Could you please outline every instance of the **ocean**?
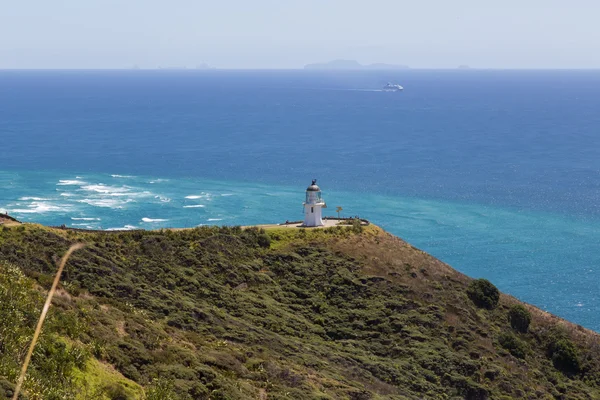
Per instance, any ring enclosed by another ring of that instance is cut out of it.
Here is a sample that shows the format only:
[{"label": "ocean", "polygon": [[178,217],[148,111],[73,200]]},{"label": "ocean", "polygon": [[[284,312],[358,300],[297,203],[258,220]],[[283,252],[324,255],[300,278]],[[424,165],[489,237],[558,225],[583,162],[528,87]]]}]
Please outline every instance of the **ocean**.
[{"label": "ocean", "polygon": [[[600,71],[482,71],[478,70],[314,71],[223,71],[219,70],[93,71],[6,71],[0,71],[0,209],[23,221],[90,229],[124,229],[272,223],[301,219],[304,190],[315,177],[329,206],[324,214],[335,216],[335,206],[343,206],[343,216],[360,215],[471,276],[488,278],[506,293],[582,325],[600,332],[600,96]],[[380,90],[388,81],[405,86],[400,94]]]}]

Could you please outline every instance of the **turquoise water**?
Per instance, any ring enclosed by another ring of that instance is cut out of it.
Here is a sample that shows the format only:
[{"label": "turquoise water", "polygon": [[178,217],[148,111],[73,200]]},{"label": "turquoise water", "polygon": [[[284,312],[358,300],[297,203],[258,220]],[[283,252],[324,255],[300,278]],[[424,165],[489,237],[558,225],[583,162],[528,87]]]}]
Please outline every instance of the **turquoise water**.
[{"label": "turquoise water", "polygon": [[[363,216],[471,276],[488,278],[507,293],[590,328],[600,330],[600,207],[600,113],[600,72],[410,71],[340,73],[199,71],[180,72],[118,71],[1,71],[0,80],[0,209],[24,221],[89,229],[124,229],[198,226],[204,224],[245,225],[302,219],[303,191],[313,178],[318,178],[328,205],[326,215],[335,215],[335,206],[342,206],[344,216]],[[386,81],[397,81],[407,89],[402,94],[378,91]]]},{"label": "turquoise water", "polygon": [[[366,218],[448,263],[469,276],[488,278],[505,291],[547,310],[593,328],[597,328],[599,260],[596,244],[600,242],[600,223],[544,212],[524,212],[517,209],[426,199],[328,190],[324,187],[324,197],[329,206],[323,214],[336,217],[335,206],[343,206],[342,216],[358,216]],[[154,229],[164,227],[189,227],[203,225],[245,225],[299,220],[303,218],[302,202],[305,188],[255,183],[195,179],[127,176],[105,174],[18,173],[0,172],[0,185],[13,191],[13,201],[4,200],[1,209],[24,221],[64,225],[85,229]]]}]

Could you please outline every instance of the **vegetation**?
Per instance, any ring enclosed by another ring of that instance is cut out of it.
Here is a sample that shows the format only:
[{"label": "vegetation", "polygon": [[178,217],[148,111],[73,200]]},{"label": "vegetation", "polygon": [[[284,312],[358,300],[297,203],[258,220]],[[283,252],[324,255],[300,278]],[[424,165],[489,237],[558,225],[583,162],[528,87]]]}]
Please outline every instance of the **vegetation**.
[{"label": "vegetation", "polygon": [[552,345],[551,354],[552,360],[556,368],[557,368],[568,374],[576,374],[580,369],[577,351],[573,343],[567,339],[563,339]]},{"label": "vegetation", "polygon": [[28,399],[300,399],[417,399],[600,398],[600,347],[597,335],[531,307],[526,319],[514,299],[501,294],[486,280],[471,280],[436,259],[373,226],[350,226],[327,229],[250,229],[215,227],[180,230],[88,233],[30,225],[0,227],[0,399],[9,395],[43,301],[42,291],[50,286],[56,261],[73,242],[84,242],[86,247],[71,257],[36,352],[25,388]]},{"label": "vegetation", "polygon": [[469,297],[477,306],[491,310],[497,307],[499,301],[500,295],[499,291],[492,283],[485,279],[473,280],[468,286],[467,293]]},{"label": "vegetation", "polygon": [[508,314],[510,323],[513,329],[519,332],[523,333],[527,333],[529,326],[531,322],[531,315],[529,311],[524,306],[520,304],[516,304],[510,309]]},{"label": "vegetation", "polygon": [[553,329],[547,337],[547,351],[555,367],[570,376],[572,376],[580,372],[581,367],[577,348],[567,333],[559,329]]},{"label": "vegetation", "polygon": [[[141,394],[141,390],[133,382],[129,382],[114,372],[98,374],[97,360],[90,360],[89,348],[75,339],[86,331],[80,312],[68,313],[54,308],[47,319],[43,334],[35,350],[24,387],[29,399],[71,399],[76,398],[117,399],[112,393],[121,392],[133,395],[127,398],[135,398],[134,393]],[[14,386],[20,367],[33,333],[44,299],[31,280],[26,278],[19,268],[6,263],[0,270],[0,377],[0,398],[12,397]],[[90,382],[88,378],[94,376],[102,376],[103,382]],[[130,385],[134,390],[128,389]]]},{"label": "vegetation", "polygon": [[527,351],[527,346],[519,339],[515,335],[511,333],[502,333],[498,339],[499,343],[503,348],[507,350],[514,356],[521,359],[525,358]]}]

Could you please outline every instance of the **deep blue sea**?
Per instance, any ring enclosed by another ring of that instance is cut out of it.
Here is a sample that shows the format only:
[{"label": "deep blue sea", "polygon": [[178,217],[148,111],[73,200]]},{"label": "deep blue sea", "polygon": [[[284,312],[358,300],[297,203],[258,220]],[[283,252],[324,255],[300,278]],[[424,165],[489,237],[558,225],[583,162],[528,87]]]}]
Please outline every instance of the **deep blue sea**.
[{"label": "deep blue sea", "polygon": [[[345,216],[361,215],[473,277],[487,277],[502,290],[546,310],[600,332],[600,71],[421,71],[415,70],[354,72],[292,71],[160,71],[0,71],[0,209],[24,221],[94,229],[120,229],[199,226],[204,224],[243,225],[301,219],[304,189],[316,177],[329,207],[326,214],[335,215],[335,206],[343,206]],[[390,93],[379,90],[388,81],[405,86],[404,93]]]}]

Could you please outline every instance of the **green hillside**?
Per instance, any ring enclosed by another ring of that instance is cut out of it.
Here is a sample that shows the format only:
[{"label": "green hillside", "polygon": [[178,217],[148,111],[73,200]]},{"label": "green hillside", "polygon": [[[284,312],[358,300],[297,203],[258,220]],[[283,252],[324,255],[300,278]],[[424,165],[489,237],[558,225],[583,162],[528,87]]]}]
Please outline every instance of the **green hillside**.
[{"label": "green hillside", "polygon": [[70,259],[26,381],[26,399],[353,399],[562,399],[600,399],[600,343],[596,334],[498,293],[485,281],[474,281],[425,253],[374,226],[319,229],[252,229],[208,227],[185,230],[92,233],[48,228],[35,225],[0,226],[0,397],[9,397],[58,260],[70,245],[80,241],[87,245]]}]

